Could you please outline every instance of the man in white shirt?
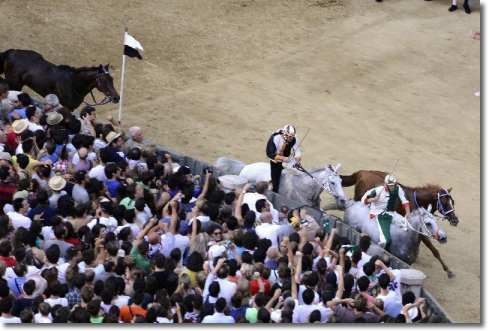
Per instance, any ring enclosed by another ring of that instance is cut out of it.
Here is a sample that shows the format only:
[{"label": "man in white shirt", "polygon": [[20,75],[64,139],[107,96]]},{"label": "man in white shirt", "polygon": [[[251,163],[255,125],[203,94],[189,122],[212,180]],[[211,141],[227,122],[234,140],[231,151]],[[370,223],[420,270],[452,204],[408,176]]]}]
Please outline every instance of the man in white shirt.
[{"label": "man in white shirt", "polygon": [[311,288],[307,288],[302,295],[303,304],[296,307],[293,312],[293,323],[307,323],[308,316],[315,310],[319,310],[318,305],[314,305],[313,302],[315,297],[315,293]]},{"label": "man in white shirt", "polygon": [[28,129],[33,132],[37,132],[35,131],[40,130],[44,131],[43,127],[39,125],[40,114],[38,110],[37,110],[35,106],[29,106],[26,111],[26,116],[29,123],[29,125]]},{"label": "man in white shirt", "polygon": [[277,231],[279,230],[280,226],[276,224],[272,224],[272,217],[270,213],[268,212],[263,212],[261,215],[261,225],[257,226],[255,230],[257,235],[261,239],[267,239],[271,240],[272,246],[278,248]]},{"label": "man in white shirt", "polygon": [[246,203],[252,211],[258,213],[261,211],[256,210],[256,202],[261,199],[265,199],[269,203],[270,207],[270,212],[273,218],[273,223],[278,225],[280,221],[279,218],[279,212],[274,208],[272,203],[267,200],[268,189],[269,183],[266,181],[262,181],[257,184],[255,193],[245,193],[244,195],[242,204]]},{"label": "man in white shirt", "polygon": [[[29,229],[32,223],[31,219],[23,215],[29,211],[29,206],[27,200],[22,198],[16,198],[13,202],[13,207],[14,211],[7,213],[8,217],[12,220],[12,225],[16,231],[19,227],[23,227]],[[40,220],[42,214],[34,216],[34,220]]]},{"label": "man in white shirt", "polygon": [[[8,296],[0,300],[0,306],[1,312],[0,323],[21,323],[21,322],[20,318],[12,316],[11,313],[13,308],[14,302],[14,301],[11,296]],[[231,319],[233,320],[232,316]]]},{"label": "man in white shirt", "polygon": [[384,312],[392,317],[396,317],[400,313],[402,308],[400,304],[396,302],[396,295],[394,291],[388,291],[388,287],[390,283],[390,275],[384,273],[379,276],[378,281],[380,288],[380,294],[375,298],[380,299],[384,302]]},{"label": "man in white shirt", "polygon": [[89,173],[89,177],[91,178],[95,178],[101,181],[103,181],[107,179],[105,173],[105,168],[110,159],[110,154],[109,150],[105,148],[101,148],[99,151],[99,155],[98,160],[99,164],[91,169]]},{"label": "man in white shirt", "polygon": [[202,321],[202,323],[235,323],[234,317],[230,316],[226,316],[223,312],[226,306],[227,306],[227,302],[225,298],[222,297],[217,300],[215,304],[215,308],[216,312],[212,315],[209,315],[205,317]]},{"label": "man in white shirt", "polygon": [[113,206],[111,200],[105,199],[100,202],[99,206],[95,214],[100,216],[95,218],[86,225],[91,229],[98,224],[102,224],[106,226],[106,232],[114,232],[118,225],[117,220],[113,217],[111,215],[113,211]]}]

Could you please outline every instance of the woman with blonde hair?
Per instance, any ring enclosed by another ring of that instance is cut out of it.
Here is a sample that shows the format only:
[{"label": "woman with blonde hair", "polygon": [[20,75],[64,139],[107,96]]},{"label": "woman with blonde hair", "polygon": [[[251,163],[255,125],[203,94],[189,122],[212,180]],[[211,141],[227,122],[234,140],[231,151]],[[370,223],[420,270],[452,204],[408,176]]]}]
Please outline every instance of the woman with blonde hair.
[{"label": "woman with blonde hair", "polygon": [[156,145],[152,144],[150,145],[143,145],[141,149],[142,158],[141,162],[146,162],[146,161],[149,156],[156,155],[157,149],[156,150]]}]

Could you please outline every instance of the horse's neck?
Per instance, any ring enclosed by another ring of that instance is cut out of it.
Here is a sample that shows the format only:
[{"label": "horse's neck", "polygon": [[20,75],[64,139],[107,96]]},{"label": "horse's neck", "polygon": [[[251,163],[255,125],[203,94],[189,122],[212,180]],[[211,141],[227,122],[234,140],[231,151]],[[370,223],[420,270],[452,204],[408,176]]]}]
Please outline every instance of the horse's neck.
[{"label": "horse's neck", "polygon": [[[408,194],[410,199],[413,203],[412,207],[417,209],[417,205],[426,209],[427,209],[430,203],[432,206],[432,213],[437,210],[437,190],[431,189],[433,190],[422,188],[411,188],[405,187],[404,190]],[[416,192],[416,202],[415,204],[414,192]]]},{"label": "horse's neck", "polygon": [[[324,189],[323,189],[322,185],[320,185],[313,179],[310,176],[306,175],[311,182],[316,185],[311,185],[312,189],[311,188],[312,194],[311,194],[314,198],[318,198]],[[322,183],[324,180],[326,175],[327,175],[325,170],[314,170],[316,171],[309,172],[313,177],[317,179],[318,182]]]},{"label": "horse's neck", "polygon": [[84,98],[96,85],[97,70],[90,71],[86,71],[72,74],[71,80],[73,88],[79,96],[79,97]]}]

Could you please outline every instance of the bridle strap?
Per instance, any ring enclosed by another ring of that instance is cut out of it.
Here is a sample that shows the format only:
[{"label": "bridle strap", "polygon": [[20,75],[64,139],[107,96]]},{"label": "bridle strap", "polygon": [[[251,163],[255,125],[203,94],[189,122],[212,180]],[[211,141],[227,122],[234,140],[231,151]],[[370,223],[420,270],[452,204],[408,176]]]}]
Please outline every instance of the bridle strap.
[{"label": "bridle strap", "polygon": [[95,98],[92,90],[90,90],[90,93],[94,102],[94,104],[90,104],[84,101],[84,98],[82,98],[73,86],[68,76],[70,72],[66,72],[66,77],[70,83],[72,89],[77,96],[81,99],[82,99],[82,103],[83,103],[88,106],[94,106],[103,105],[110,102],[112,98],[108,95],[103,87],[100,83],[99,77],[102,75],[110,75],[104,69],[104,73],[97,73],[96,81],[95,83],[95,87],[99,86],[105,96],[106,97],[99,102],[97,102]]},{"label": "bridle strap", "polygon": [[409,221],[408,222],[407,217],[404,217],[405,221],[404,227],[406,231],[407,229],[407,224],[409,228],[415,232],[419,233],[420,235],[425,236],[429,238],[434,238],[435,240],[439,240],[438,239],[439,226],[435,234],[435,235],[430,232],[426,225],[424,221],[424,219],[421,214],[420,217],[422,224],[427,232],[427,234],[423,232],[417,230],[413,228]]},{"label": "bridle strap", "polygon": [[316,182],[325,190],[331,195],[334,197],[336,196],[333,194],[329,184],[328,175],[326,175],[327,180],[326,185],[323,184],[319,181],[311,174],[302,167],[300,163],[296,163],[294,166],[296,169],[308,175],[309,176]]},{"label": "bridle strap", "polygon": [[448,214],[455,211],[454,207],[446,212],[443,207],[441,202],[441,198],[445,196],[451,197],[450,193],[447,190],[443,189],[445,193],[441,195],[442,194],[437,193],[438,198],[437,200],[438,210],[440,210],[443,215],[443,216],[447,217],[447,213]]}]

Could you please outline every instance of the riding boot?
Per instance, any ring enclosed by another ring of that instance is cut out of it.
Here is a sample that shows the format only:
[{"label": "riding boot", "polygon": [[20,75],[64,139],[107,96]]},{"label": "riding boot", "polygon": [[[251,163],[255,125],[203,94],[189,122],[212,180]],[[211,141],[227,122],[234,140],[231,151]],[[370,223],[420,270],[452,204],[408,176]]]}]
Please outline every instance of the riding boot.
[{"label": "riding boot", "polygon": [[377,216],[378,218],[378,222],[380,226],[380,229],[379,229],[382,233],[384,237],[386,242],[385,249],[388,250],[391,243],[390,226],[391,223],[393,218],[392,216],[386,213],[382,213]]},{"label": "riding boot", "polygon": [[271,161],[270,162],[271,170],[272,190],[273,192],[278,193],[279,191],[280,180],[283,168],[282,163],[275,163]]}]

